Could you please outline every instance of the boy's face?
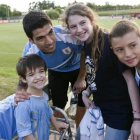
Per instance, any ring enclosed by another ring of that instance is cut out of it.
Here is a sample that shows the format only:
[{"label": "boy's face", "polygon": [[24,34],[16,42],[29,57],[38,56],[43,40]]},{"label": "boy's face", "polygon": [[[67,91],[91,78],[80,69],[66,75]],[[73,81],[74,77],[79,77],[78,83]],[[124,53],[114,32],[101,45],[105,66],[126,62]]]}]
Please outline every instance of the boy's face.
[{"label": "boy's face", "polygon": [[112,48],[114,52],[120,61],[126,65],[130,67],[136,67],[140,60],[140,36],[139,38],[135,31],[131,31],[133,32],[130,32],[126,34],[121,37],[116,37],[112,38],[111,42],[112,44]]},{"label": "boy's face", "polygon": [[36,89],[42,89],[44,87],[46,80],[46,72],[43,67],[39,67],[39,68],[34,69],[36,70],[33,69],[31,70],[27,68],[26,76],[26,80],[22,82],[27,82],[28,88],[28,89],[32,89],[30,90],[34,89],[38,90]]},{"label": "boy's face", "polygon": [[45,53],[46,54],[52,54],[55,50],[56,46],[55,45],[55,34],[53,28],[51,24],[47,24],[42,27],[44,28],[39,28],[33,31],[33,40],[29,38],[29,41],[37,45],[41,51]]}]

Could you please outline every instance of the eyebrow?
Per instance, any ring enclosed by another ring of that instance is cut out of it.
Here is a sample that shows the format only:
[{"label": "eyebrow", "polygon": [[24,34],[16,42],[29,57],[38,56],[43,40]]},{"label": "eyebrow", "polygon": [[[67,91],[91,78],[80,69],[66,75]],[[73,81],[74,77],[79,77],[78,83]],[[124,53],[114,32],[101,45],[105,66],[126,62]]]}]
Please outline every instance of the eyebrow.
[{"label": "eyebrow", "polygon": [[128,44],[129,45],[130,45],[134,43],[136,43],[136,41],[134,41]]},{"label": "eyebrow", "polygon": [[25,74],[27,74],[28,75],[34,73],[32,71]]},{"label": "eyebrow", "polygon": [[[54,31],[52,27],[51,27],[48,33],[47,32],[47,36],[51,31]],[[39,39],[40,38],[45,36],[37,36],[36,39]]]}]

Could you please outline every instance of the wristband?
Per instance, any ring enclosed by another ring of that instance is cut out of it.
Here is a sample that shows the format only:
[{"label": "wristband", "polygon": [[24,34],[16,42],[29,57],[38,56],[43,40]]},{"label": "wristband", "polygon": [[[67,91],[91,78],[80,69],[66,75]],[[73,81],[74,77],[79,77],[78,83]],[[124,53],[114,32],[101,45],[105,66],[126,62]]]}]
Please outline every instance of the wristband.
[{"label": "wristband", "polygon": [[133,110],[132,113],[140,113],[140,111]]},{"label": "wristband", "polygon": [[90,96],[91,95],[87,90],[83,90],[85,91],[82,91],[82,95],[86,94],[86,95]]},{"label": "wristband", "polygon": [[140,121],[140,118],[133,118],[133,121]]}]

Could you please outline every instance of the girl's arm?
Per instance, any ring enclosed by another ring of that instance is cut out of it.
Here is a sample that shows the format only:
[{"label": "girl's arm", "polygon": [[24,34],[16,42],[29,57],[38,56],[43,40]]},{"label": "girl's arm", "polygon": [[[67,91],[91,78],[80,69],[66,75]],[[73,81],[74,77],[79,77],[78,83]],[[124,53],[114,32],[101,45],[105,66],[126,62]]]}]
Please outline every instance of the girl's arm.
[{"label": "girl's arm", "polygon": [[76,93],[81,93],[82,90],[86,88],[86,83],[85,79],[86,75],[85,60],[85,55],[84,51],[81,51],[80,67],[80,69],[78,77],[74,85],[73,86],[73,91],[76,90]]},{"label": "girl's arm", "polygon": [[[123,75],[126,81],[128,88],[130,98],[132,105],[133,110],[134,112],[137,111],[135,112],[137,113],[133,113],[133,118],[140,118],[140,111],[139,113],[140,110],[140,100],[138,87],[133,74],[132,74],[131,70],[127,70],[123,72]],[[135,137],[139,139],[140,139],[140,121],[134,121],[131,128],[131,140],[134,140],[134,136]],[[137,112],[139,112],[138,114]]]},{"label": "girl's arm", "polygon": [[35,139],[32,134],[29,135],[24,137],[24,140],[35,140]]},{"label": "girl's arm", "polygon": [[89,99],[91,92],[89,88],[89,87],[81,93],[83,94],[82,97],[83,101],[86,107],[89,108],[91,106],[95,107],[95,108],[97,107],[93,104],[95,103],[93,102]]}]

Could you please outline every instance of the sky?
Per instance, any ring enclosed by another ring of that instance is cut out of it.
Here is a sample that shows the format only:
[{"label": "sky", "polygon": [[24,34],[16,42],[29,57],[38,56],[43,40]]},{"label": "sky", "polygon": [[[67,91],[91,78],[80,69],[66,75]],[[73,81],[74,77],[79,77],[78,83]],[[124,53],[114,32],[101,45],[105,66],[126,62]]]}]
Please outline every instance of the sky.
[{"label": "sky", "polygon": [[[35,2],[39,1],[41,2],[44,0],[0,0],[0,4],[5,4],[11,7],[12,12],[14,8],[15,9],[22,12],[27,12],[29,7],[29,3],[31,2]],[[76,0],[78,2],[82,2],[86,4],[87,2],[94,3],[97,5],[105,5],[105,2],[110,2],[108,3],[114,5],[118,4],[123,5],[123,4],[134,5],[140,4],[140,0],[116,0],[118,1],[112,0]],[[75,0],[51,0],[49,1],[54,1],[55,5],[56,6],[60,5],[61,7],[63,6],[67,6],[69,2],[70,3],[71,3],[75,1]]]}]

